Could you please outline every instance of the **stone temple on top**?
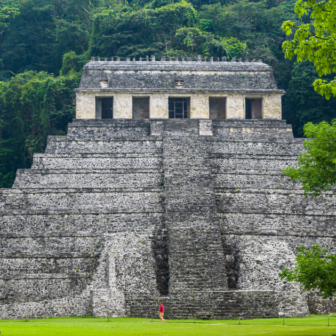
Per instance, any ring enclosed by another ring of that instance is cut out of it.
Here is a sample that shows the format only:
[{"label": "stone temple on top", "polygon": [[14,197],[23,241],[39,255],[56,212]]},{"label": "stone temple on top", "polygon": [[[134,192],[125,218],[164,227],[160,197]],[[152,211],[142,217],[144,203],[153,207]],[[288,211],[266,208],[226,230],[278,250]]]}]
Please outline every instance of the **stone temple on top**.
[{"label": "stone temple on top", "polygon": [[280,172],[285,166],[296,166],[299,153],[303,151],[303,139],[294,139],[291,126],[281,117],[281,97],[285,92],[278,89],[270,66],[259,61],[246,62],[198,57],[197,61],[147,58],[138,60],[114,58],[101,60],[94,58],[84,66],[81,82],[76,92],[76,118],[69,124],[67,136],[49,136],[45,153],[35,153],[31,169],[18,169],[13,188],[0,190],[0,318],[14,318],[62,316],[125,316],[150,317],[158,315],[158,302],[163,301],[167,318],[237,318],[306,316],[310,313],[324,314],[336,310],[336,300],[324,300],[317,291],[303,292],[297,284],[279,280],[279,273],[282,268],[293,267],[298,245],[309,247],[315,244],[328,247],[332,253],[336,253],[335,194],[328,192],[315,199],[305,198],[299,183],[294,183]]},{"label": "stone temple on top", "polygon": [[104,61],[92,59],[84,68],[80,86],[76,91],[77,119],[84,119],[212,119],[281,119],[281,97],[285,92],[278,89],[270,66],[259,61],[255,62],[249,62],[217,60],[203,61],[200,56],[198,61],[184,60],[171,61],[163,59],[158,62],[153,56],[150,60]]}]

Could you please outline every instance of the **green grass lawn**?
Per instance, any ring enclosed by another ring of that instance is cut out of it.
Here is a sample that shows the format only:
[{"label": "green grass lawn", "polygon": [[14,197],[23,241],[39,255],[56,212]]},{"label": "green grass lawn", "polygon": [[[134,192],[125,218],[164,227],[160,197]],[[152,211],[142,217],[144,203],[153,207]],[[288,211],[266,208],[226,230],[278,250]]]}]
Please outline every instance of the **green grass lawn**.
[{"label": "green grass lawn", "polygon": [[48,336],[96,336],[129,335],[192,336],[207,335],[211,336],[224,335],[276,335],[301,336],[312,335],[316,336],[321,335],[336,335],[336,317],[330,317],[330,325],[328,328],[328,316],[322,316],[312,315],[311,317],[303,318],[291,318],[285,319],[285,327],[282,319],[264,319],[242,320],[240,326],[238,320],[219,320],[203,321],[199,320],[194,323],[194,320],[166,320],[165,324],[160,323],[158,319],[150,320],[152,319],[128,318],[113,318],[108,322],[106,318],[81,317],[56,318],[29,320],[0,320],[0,324],[1,336],[35,336],[39,335]]}]

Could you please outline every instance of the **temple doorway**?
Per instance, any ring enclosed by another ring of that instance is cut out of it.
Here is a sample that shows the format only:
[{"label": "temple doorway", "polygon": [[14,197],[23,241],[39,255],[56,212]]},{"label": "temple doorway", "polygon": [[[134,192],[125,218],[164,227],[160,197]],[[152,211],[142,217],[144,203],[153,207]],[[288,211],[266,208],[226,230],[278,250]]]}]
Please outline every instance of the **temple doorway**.
[{"label": "temple doorway", "polygon": [[133,119],[147,119],[149,118],[150,98],[148,97],[133,97],[133,108],[132,106],[133,114]]},{"label": "temple doorway", "polygon": [[209,101],[210,119],[226,119],[226,98],[224,97],[211,97],[210,96]]},{"label": "temple doorway", "polygon": [[262,119],[262,100],[261,98],[255,99],[250,99],[246,98],[246,119]]},{"label": "temple doorway", "polygon": [[172,119],[184,119],[189,118],[190,104],[190,98],[169,98],[169,118]]},{"label": "temple doorway", "polygon": [[102,98],[102,119],[112,119],[113,117],[113,98]]}]

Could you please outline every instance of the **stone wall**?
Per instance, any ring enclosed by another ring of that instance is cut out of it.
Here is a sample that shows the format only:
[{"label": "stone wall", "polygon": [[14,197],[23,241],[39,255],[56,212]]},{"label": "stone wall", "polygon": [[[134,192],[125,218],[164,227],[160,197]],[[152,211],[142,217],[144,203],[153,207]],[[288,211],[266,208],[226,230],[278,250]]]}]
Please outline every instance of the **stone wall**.
[{"label": "stone wall", "polygon": [[45,154],[35,154],[32,169],[19,170],[13,188],[0,191],[0,234],[2,238],[0,253],[0,318],[88,315],[103,316],[156,316],[158,299],[164,301],[168,317],[191,317],[197,313],[211,313],[215,318],[246,317],[273,317],[280,313],[290,316],[305,316],[309,312],[326,313],[335,310],[334,301],[328,302],[315,293],[302,293],[297,285],[279,281],[280,268],[293,266],[297,245],[311,246],[317,243],[335,252],[335,231],[334,196],[328,192],[316,200],[305,199],[299,185],[280,174],[283,167],[296,164],[298,155],[302,148],[302,139],[293,139],[290,125],[282,121],[260,120],[75,120],[69,127],[67,136],[49,137]]},{"label": "stone wall", "polygon": [[[213,93],[182,93],[177,91],[169,93],[154,93],[149,91],[147,95],[150,101],[149,115],[151,119],[168,119],[168,97],[186,97],[190,98],[190,119],[210,119],[209,97],[220,97],[227,98],[226,109],[226,119],[245,119],[245,94]],[[96,97],[113,97],[113,119],[132,119],[132,97],[138,97],[142,95],[136,92],[132,94],[128,93],[112,92],[108,93],[99,91],[95,93],[91,92],[76,92],[76,119],[96,119]],[[269,95],[263,94],[255,96],[263,99],[262,106],[262,119],[281,119],[281,94],[275,94]],[[247,97],[254,97],[251,94]]]}]

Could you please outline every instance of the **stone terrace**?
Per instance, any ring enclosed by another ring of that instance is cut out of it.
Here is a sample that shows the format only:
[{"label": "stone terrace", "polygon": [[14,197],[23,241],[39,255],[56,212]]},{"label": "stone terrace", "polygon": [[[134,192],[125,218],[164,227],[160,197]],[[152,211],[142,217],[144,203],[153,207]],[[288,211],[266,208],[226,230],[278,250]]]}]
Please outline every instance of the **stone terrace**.
[{"label": "stone terrace", "polygon": [[208,312],[216,318],[239,317],[270,317],[282,312],[289,316],[306,316],[309,308],[316,313],[326,313],[335,308],[314,293],[302,293],[296,285],[279,281],[278,274],[281,268],[293,266],[296,246],[318,244],[329,247],[335,254],[335,196],[329,192],[317,199],[304,198],[301,188],[280,173],[282,168],[296,163],[303,144],[301,139],[293,139],[291,127],[283,121],[259,120],[75,120],[69,127],[67,136],[49,137],[45,154],[35,154],[32,169],[18,170],[13,189],[2,189],[0,197],[1,270],[0,279],[1,318],[64,316],[76,315],[151,316],[157,312],[157,303],[160,298],[165,304],[168,317],[190,317],[197,313]]}]

